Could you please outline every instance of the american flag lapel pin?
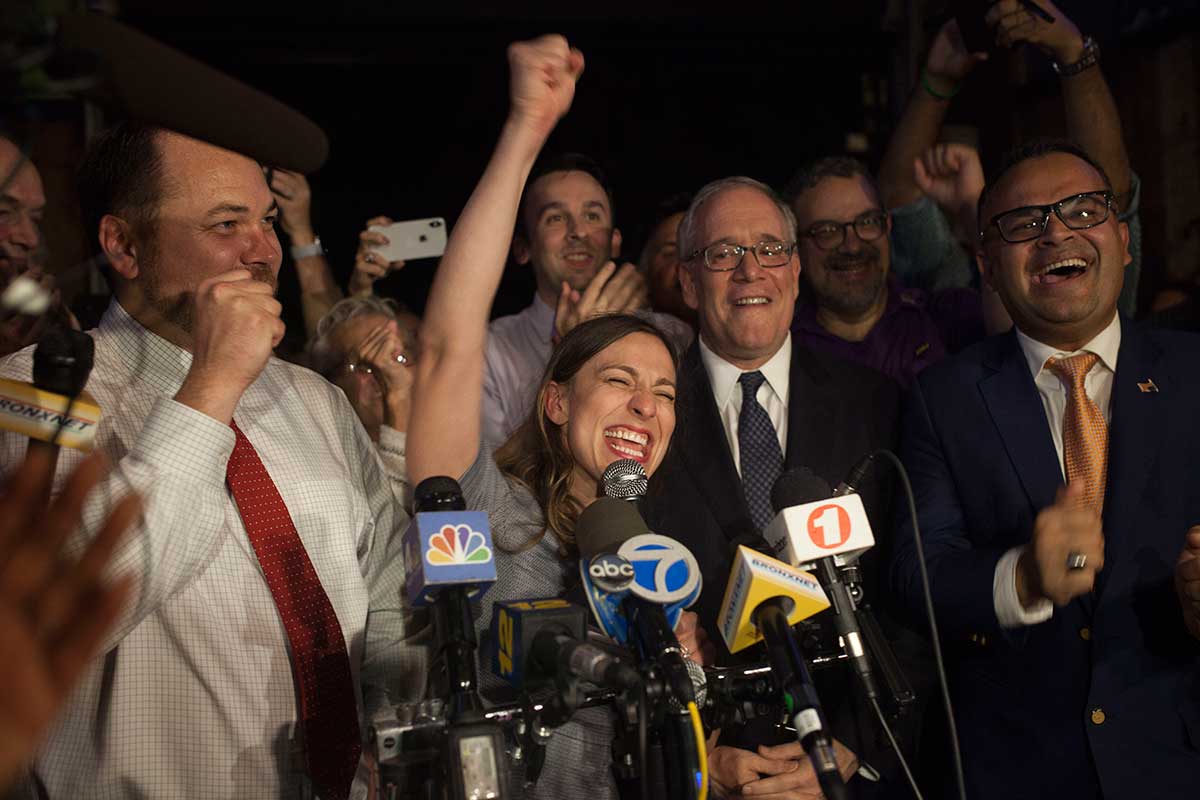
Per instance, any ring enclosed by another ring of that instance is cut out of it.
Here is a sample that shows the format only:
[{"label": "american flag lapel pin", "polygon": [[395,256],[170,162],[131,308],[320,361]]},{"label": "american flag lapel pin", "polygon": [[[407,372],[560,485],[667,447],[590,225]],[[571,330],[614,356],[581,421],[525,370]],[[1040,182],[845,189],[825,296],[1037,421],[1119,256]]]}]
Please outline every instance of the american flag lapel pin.
[{"label": "american flag lapel pin", "polygon": [[1145,382],[1138,382],[1138,388],[1143,393],[1158,393],[1159,390],[1153,380],[1148,378]]}]

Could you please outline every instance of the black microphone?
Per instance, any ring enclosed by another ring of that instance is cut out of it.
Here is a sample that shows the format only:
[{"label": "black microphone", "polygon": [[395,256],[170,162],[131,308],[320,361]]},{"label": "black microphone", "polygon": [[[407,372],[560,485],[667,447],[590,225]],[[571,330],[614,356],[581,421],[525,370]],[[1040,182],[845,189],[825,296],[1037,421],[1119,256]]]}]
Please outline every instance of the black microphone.
[{"label": "black microphone", "polygon": [[[452,524],[450,533],[455,545],[460,545],[460,527],[466,527],[473,532],[463,544],[469,547],[474,540],[475,527],[467,517],[465,497],[457,481],[444,475],[423,479],[414,489],[414,517],[404,537],[407,560],[412,563],[407,588],[410,600],[416,603],[432,605],[433,626],[436,634],[435,661],[441,668],[432,669],[434,692],[449,694],[449,716],[453,718],[483,707],[477,692],[478,674],[475,655],[477,648],[474,615],[470,602],[470,592],[495,581],[495,569],[490,550],[483,566],[489,567],[486,577],[473,583],[460,582],[458,573],[442,578],[435,565],[427,564],[428,541],[432,535],[443,536],[446,522],[467,524]],[[456,515],[447,520],[447,511]],[[487,542],[487,537],[480,535],[480,541]]]},{"label": "black microphone", "polygon": [[568,676],[585,680],[600,686],[621,690],[637,688],[642,682],[638,672],[615,656],[587,642],[587,610],[561,599],[499,602],[494,605],[492,629],[497,641],[492,671],[515,688],[530,688]]},{"label": "black microphone", "polygon": [[[40,391],[31,399],[21,399],[22,384],[6,382],[0,388],[0,428],[14,429],[29,435],[28,451],[43,451],[49,454],[48,463],[50,476],[55,472],[61,443],[84,450],[90,450],[99,418],[99,407],[90,401],[78,402],[90,375],[94,358],[94,341],[88,334],[54,325],[43,333],[34,350],[32,369],[32,388]],[[46,484],[40,505],[48,505],[52,481]],[[39,411],[41,425],[36,425],[29,416],[32,410]],[[9,417],[16,417],[17,426],[10,428]]]},{"label": "black microphone", "polygon": [[[818,577],[833,604],[835,628],[842,640],[844,649],[853,666],[867,697],[877,699],[879,694],[869,657],[864,648],[853,597],[839,570],[834,556],[827,556],[816,561]],[[789,507],[802,505],[832,497],[834,493],[826,481],[806,467],[798,467],[783,473],[773,486],[771,496],[773,506],[777,513]]]},{"label": "black microphone", "polygon": [[630,459],[611,465],[605,474],[604,491],[622,497],[604,496],[593,501],[580,516],[574,533],[581,556],[581,573],[590,604],[601,629],[620,644],[635,645],[645,663],[653,664],[662,676],[667,692],[666,713],[660,725],[665,751],[671,755],[662,761],[668,797],[697,797],[703,790],[703,741],[698,741],[691,714],[699,709],[704,681],[704,670],[684,656],[673,626],[684,608],[697,599],[701,586],[699,566],[688,549],[673,539],[651,533],[632,502],[645,492],[645,474],[641,464]]}]

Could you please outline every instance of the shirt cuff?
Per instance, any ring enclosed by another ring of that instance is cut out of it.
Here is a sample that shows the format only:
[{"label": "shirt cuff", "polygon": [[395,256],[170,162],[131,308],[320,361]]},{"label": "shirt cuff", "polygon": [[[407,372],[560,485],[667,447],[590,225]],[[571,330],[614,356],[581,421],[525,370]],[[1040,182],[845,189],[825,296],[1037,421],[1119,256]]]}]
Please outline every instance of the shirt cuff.
[{"label": "shirt cuff", "polygon": [[406,458],[406,441],[407,437],[406,432],[397,430],[387,425],[381,425],[379,429],[379,436],[378,445],[380,449],[385,451],[392,455],[402,458]]},{"label": "shirt cuff", "polygon": [[1015,547],[1006,552],[999,560],[994,573],[993,588],[994,607],[999,624],[1002,628],[1015,628],[1037,624],[1050,619],[1053,613],[1053,604],[1049,599],[1043,598],[1027,609],[1020,602],[1016,587],[1016,567],[1023,548]]},{"label": "shirt cuff", "polygon": [[215,479],[224,482],[229,459],[233,451],[236,439],[232,428],[195,409],[169,398],[160,398],[155,403],[146,419],[138,436],[135,449],[143,460],[171,472],[201,481]]}]

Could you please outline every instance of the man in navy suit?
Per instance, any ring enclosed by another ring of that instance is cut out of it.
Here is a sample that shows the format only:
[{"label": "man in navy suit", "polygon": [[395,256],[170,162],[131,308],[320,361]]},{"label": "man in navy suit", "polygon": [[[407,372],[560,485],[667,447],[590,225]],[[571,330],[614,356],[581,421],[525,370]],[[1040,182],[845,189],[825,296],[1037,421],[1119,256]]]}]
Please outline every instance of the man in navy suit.
[{"label": "man in navy suit", "polygon": [[[899,390],[889,379],[864,367],[796,346],[789,332],[797,293],[800,265],[795,246],[795,221],[791,210],[766,185],[741,177],[718,180],[699,190],[678,231],[683,299],[697,311],[699,336],[686,353],[678,372],[677,426],[668,455],[655,475],[641,508],[652,530],[677,538],[692,550],[703,572],[704,590],[695,608],[705,629],[716,632],[718,612],[737,543],[758,535],[770,516],[769,495],[774,478],[783,470],[806,465],[833,485],[841,481],[860,458],[877,448],[894,446],[899,415]],[[784,798],[813,797],[818,790],[807,760],[792,734],[791,743],[758,750],[776,742],[749,728],[729,746],[716,747],[711,756],[709,772],[720,789]],[[870,718],[864,726],[852,704],[848,670],[832,669],[815,677],[833,729],[862,759],[887,770],[874,756],[883,740]],[[863,487],[868,508],[882,509],[884,503],[876,483]],[[714,636],[720,664],[731,658],[723,642]]]},{"label": "man in navy suit", "polygon": [[[1200,644],[1185,625],[1191,558],[1181,558],[1188,529],[1200,520],[1200,337],[1139,329],[1116,312],[1128,253],[1128,229],[1118,221],[1110,181],[1089,155],[1066,142],[1040,142],[1015,150],[980,198],[981,270],[1015,322],[1015,331],[985,341],[921,374],[911,393],[903,429],[903,455],[913,483],[933,598],[946,655],[970,798],[1176,798],[1195,795],[1200,772]],[[914,613],[921,608],[922,589],[910,530],[899,530],[891,577]]]}]

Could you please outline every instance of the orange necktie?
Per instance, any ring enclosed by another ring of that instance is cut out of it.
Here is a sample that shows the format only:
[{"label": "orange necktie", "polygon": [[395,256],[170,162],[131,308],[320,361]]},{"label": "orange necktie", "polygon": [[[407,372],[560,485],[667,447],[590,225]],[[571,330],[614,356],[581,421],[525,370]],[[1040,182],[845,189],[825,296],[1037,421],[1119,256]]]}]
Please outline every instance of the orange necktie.
[{"label": "orange necktie", "polygon": [[1046,366],[1061,379],[1067,388],[1067,398],[1063,423],[1063,446],[1067,482],[1083,482],[1085,489],[1082,502],[1100,512],[1103,506],[1106,483],[1108,437],[1107,424],[1099,408],[1087,395],[1084,384],[1086,376],[1099,359],[1095,353],[1086,352],[1071,357],[1050,359]]}]

